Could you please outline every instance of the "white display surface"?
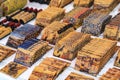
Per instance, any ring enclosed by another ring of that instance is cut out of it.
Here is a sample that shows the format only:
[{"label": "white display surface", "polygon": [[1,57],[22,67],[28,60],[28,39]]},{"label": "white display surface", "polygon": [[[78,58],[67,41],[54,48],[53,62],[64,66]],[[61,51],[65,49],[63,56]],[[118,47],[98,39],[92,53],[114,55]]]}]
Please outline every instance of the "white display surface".
[{"label": "white display surface", "polygon": [[[70,62],[71,63],[70,67],[69,67],[62,72],[58,77],[56,80],[65,80],[65,78],[71,73],[69,72],[74,72],[85,75],[93,77],[95,80],[98,80],[101,75],[105,73],[108,69],[114,67],[113,65],[116,57],[117,52],[108,62],[103,68],[99,74],[98,73],[97,77],[94,77],[88,74],[75,70],[74,69],[75,59],[71,62],[72,61],[67,61]],[[53,54],[54,48],[49,51],[40,59],[32,66],[30,67],[16,79],[13,78],[8,75],[4,74],[5,73],[0,73],[0,80],[28,80],[29,77],[33,70],[35,66],[39,65],[42,60],[47,57],[54,57]],[[39,9],[46,9],[48,6],[44,4],[34,3],[28,3],[28,4],[27,6]],[[2,68],[10,62],[14,60],[15,56],[15,54],[6,59],[1,62],[0,63],[0,69]],[[114,17],[118,12],[119,7],[120,9],[120,4],[109,14],[112,15]],[[73,3],[70,4],[65,7],[67,13],[68,12],[72,9],[73,9]],[[0,44],[1,44],[5,45],[9,37],[9,36],[5,37],[4,39],[0,40]],[[29,24],[34,24],[35,22],[35,20],[31,20],[33,21],[29,22]],[[81,28],[80,28],[75,31],[80,32]],[[119,41],[117,45],[118,45],[119,47],[120,43]],[[98,37],[101,38],[102,38],[102,34],[101,36]],[[40,38],[40,37],[41,36],[37,37]],[[64,60],[66,61],[68,60]]]}]

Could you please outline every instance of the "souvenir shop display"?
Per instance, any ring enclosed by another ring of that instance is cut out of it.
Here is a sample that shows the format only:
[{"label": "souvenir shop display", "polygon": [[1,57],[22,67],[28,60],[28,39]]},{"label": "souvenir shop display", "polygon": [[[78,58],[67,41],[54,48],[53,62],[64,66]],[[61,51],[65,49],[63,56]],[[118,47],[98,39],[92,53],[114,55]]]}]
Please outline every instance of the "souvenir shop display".
[{"label": "souvenir shop display", "polygon": [[120,78],[120,0],[0,0],[0,80],[119,80]]}]

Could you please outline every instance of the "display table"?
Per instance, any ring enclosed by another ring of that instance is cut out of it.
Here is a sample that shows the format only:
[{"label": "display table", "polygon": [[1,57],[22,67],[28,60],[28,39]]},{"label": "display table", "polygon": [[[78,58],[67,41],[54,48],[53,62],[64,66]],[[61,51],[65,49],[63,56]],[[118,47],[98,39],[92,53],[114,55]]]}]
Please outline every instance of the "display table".
[{"label": "display table", "polygon": [[[82,72],[78,71],[74,69],[75,59],[71,62],[69,61],[67,61],[71,63],[71,65],[58,76],[56,80],[65,80],[65,78],[71,73],[69,72],[74,72],[85,75],[93,77],[95,80],[98,80],[100,76],[106,72],[109,68],[112,68],[116,57],[116,54],[115,54],[104,67],[99,74],[95,77],[92,76],[88,74],[86,74]],[[52,49],[48,52],[40,59],[32,66],[30,67],[16,79],[13,78],[3,73],[0,73],[0,80],[28,80],[28,79],[34,68],[36,66],[45,58],[48,57],[54,57],[53,54],[54,48]],[[45,9],[49,6],[47,5],[36,3],[27,3],[29,4],[25,6],[27,6],[40,9]],[[2,68],[10,62],[14,60],[15,56],[15,54],[6,59],[1,62],[0,63],[0,69]],[[118,12],[118,8],[119,10],[120,6],[119,4],[110,14],[110,15],[115,16]],[[72,9],[73,9],[73,3],[70,4],[65,7],[67,13],[68,12]],[[7,41],[9,36],[5,37],[4,39],[0,40],[0,44],[1,44],[5,45]],[[35,20],[31,20],[33,21],[29,22],[29,24],[34,24]],[[79,28],[75,31],[80,32],[81,28]],[[120,44],[120,42],[118,42],[118,47]],[[39,36],[38,38],[39,40],[41,36]],[[102,38],[102,35],[99,37]],[[94,37],[93,35],[92,37]]]}]

